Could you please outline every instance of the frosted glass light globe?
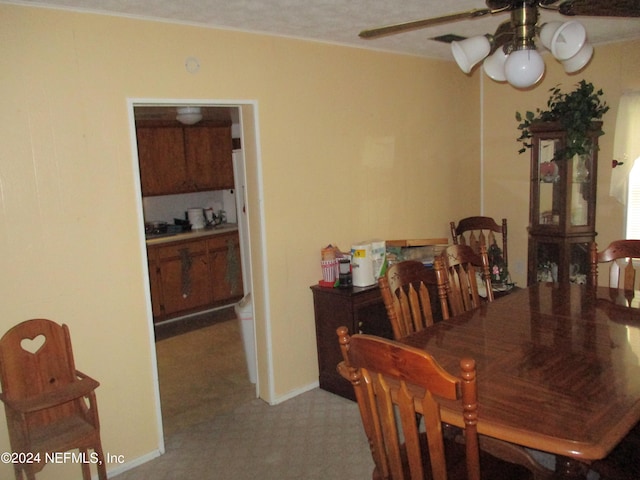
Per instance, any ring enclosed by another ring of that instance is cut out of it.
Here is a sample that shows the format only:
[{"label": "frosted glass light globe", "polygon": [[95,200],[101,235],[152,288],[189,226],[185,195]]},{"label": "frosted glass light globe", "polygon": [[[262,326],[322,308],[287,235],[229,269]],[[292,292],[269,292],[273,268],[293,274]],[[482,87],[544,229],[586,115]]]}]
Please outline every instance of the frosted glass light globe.
[{"label": "frosted glass light globe", "polygon": [[483,63],[483,67],[486,74],[493,80],[497,82],[506,82],[505,69],[504,65],[508,57],[508,55],[504,52],[502,48],[498,48],[494,53],[486,58]]},{"label": "frosted glass light globe", "polygon": [[574,73],[582,69],[590,60],[593,54],[594,49],[592,45],[588,42],[586,42],[577,54],[570,58],[562,62],[564,68],[567,73]]},{"label": "frosted glass light globe", "polygon": [[473,66],[486,57],[490,53],[491,45],[488,38],[485,35],[472,37],[461,41],[453,41],[451,44],[451,48],[453,56],[459,67],[464,73],[470,73]]},{"label": "frosted glass light globe", "polygon": [[537,51],[533,49],[528,49],[524,50],[516,50],[510,54],[505,63],[505,73],[507,81],[516,88],[526,88],[531,86],[538,82],[542,77],[544,73],[545,67],[543,59]]}]

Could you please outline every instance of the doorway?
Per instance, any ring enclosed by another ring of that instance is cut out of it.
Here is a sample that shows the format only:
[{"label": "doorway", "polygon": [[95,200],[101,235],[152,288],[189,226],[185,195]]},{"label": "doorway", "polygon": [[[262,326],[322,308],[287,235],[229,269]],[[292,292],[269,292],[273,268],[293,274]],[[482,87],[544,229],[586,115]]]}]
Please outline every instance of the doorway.
[{"label": "doorway", "polygon": [[[223,385],[227,388],[224,398],[228,401],[257,396],[258,386],[238,380],[237,364],[244,360],[244,348],[234,310],[232,305],[169,322],[181,322],[202,326],[185,333],[161,340],[156,345],[154,361],[156,370],[155,380],[158,411],[159,431],[164,432],[163,414],[171,409],[178,423],[192,423],[202,417],[227,408],[221,401],[220,392],[213,392]],[[233,190],[216,192],[207,199],[223,204],[228,223],[237,223],[240,240],[240,253],[243,278],[243,290],[245,295],[251,292],[252,276],[248,221],[245,158],[242,151],[243,135],[242,113],[248,105],[212,102],[156,101],[141,100],[130,102],[134,120],[142,117],[156,119],[175,117],[177,107],[198,105],[206,118],[230,117],[232,124],[232,136],[234,140],[234,168],[235,184]],[[164,199],[154,203],[143,199],[140,187],[138,207],[141,231],[146,214],[174,208]],[[188,397],[189,388],[197,390],[202,394],[199,399],[192,394],[190,400],[179,402],[181,407],[176,407],[176,402],[168,397],[163,398],[161,394]],[[201,366],[206,365],[202,358],[207,358],[215,368],[202,368],[198,374],[187,374],[184,370],[196,363]],[[150,334],[155,341],[153,318],[149,315]],[[191,387],[174,383],[189,379]],[[173,423],[166,433],[170,434],[178,427]],[[208,375],[199,382],[198,375]],[[175,408],[183,408],[184,412],[176,412]],[[182,206],[178,206],[174,213],[182,210]],[[139,180],[139,171],[136,163],[136,168]],[[146,257],[146,243],[143,251]],[[168,384],[160,385],[161,380]]]}]

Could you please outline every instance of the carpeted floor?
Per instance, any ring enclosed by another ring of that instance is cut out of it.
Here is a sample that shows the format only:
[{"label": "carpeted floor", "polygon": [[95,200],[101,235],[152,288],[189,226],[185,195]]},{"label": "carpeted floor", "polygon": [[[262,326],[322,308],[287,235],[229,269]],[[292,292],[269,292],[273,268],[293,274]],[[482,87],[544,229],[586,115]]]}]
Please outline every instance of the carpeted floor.
[{"label": "carpeted floor", "polygon": [[273,407],[257,399],[240,406],[235,410],[167,436],[165,455],[118,476],[118,480],[174,480],[178,479],[251,480],[258,478],[265,480],[358,480],[370,478],[374,466],[355,403],[319,389],[315,389]]},{"label": "carpeted floor", "polygon": [[255,397],[255,385],[249,383],[238,320],[223,319],[224,311],[208,320],[198,319],[204,326],[192,331],[186,326],[174,326],[158,335],[156,344],[166,452],[163,456],[117,476],[118,480],[171,480],[189,478],[220,480],[268,479],[279,480],[329,479],[356,480],[370,478],[373,465],[356,404],[317,388],[273,407]]}]

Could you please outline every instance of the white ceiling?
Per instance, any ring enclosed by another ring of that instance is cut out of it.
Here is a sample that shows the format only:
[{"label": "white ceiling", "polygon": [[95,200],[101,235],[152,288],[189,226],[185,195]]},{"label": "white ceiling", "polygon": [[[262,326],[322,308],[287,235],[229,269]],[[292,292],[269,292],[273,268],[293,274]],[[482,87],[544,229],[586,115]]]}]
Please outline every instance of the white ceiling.
[{"label": "white ceiling", "polygon": [[[409,54],[435,58],[452,59],[449,45],[431,40],[435,36],[451,33],[466,37],[494,32],[498,25],[509,18],[508,13],[461,21],[372,40],[359,39],[358,34],[363,29],[487,7],[483,0],[222,0],[46,0],[38,1],[18,0],[9,3],[56,7],[91,12],[184,23],[204,26],[278,35]],[[640,18],[586,17],[566,17],[543,10],[539,22],[575,18],[585,25],[590,42],[594,45],[622,40],[640,38]]]}]

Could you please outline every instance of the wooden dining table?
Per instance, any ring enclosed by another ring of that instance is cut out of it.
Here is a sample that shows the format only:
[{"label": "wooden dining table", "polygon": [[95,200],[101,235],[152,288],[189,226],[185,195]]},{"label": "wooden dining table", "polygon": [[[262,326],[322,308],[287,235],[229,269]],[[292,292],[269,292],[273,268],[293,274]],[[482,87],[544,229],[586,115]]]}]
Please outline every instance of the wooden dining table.
[{"label": "wooden dining table", "polygon": [[[479,409],[478,432],[482,434],[556,455],[556,471],[561,478],[584,478],[584,464],[606,457],[640,419],[640,309],[623,306],[629,296],[614,289],[568,284],[540,283],[514,292],[493,302],[436,324],[432,327],[406,337],[402,342],[427,351],[449,372],[459,373],[459,359],[466,356],[475,359],[477,366]],[[459,403],[442,401],[442,421],[462,427]]]}]

